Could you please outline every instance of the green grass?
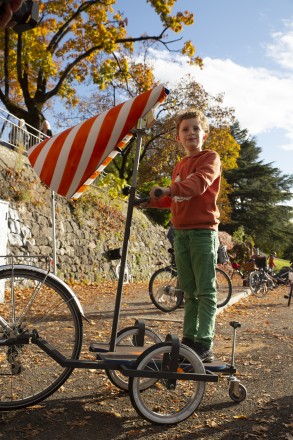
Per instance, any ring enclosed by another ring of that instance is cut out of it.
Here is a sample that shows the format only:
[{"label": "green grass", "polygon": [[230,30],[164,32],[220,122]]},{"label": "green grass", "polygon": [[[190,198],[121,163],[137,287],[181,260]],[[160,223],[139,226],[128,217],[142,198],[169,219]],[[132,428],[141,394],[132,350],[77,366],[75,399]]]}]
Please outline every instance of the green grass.
[{"label": "green grass", "polygon": [[276,272],[280,270],[283,266],[290,266],[290,262],[291,261],[287,260],[276,258],[275,261],[275,263],[277,266],[275,269]]}]

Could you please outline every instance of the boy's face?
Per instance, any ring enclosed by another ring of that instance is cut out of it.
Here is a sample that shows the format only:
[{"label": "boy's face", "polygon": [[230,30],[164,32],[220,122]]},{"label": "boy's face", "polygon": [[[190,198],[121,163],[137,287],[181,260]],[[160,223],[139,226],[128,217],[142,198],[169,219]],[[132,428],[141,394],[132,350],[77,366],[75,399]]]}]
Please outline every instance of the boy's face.
[{"label": "boy's face", "polygon": [[185,151],[187,156],[191,156],[194,155],[202,150],[202,146],[204,142],[207,137],[207,133],[205,133],[200,124],[197,118],[189,118],[191,119],[186,119],[182,121],[179,127],[179,131],[177,136],[177,140],[181,143]]}]

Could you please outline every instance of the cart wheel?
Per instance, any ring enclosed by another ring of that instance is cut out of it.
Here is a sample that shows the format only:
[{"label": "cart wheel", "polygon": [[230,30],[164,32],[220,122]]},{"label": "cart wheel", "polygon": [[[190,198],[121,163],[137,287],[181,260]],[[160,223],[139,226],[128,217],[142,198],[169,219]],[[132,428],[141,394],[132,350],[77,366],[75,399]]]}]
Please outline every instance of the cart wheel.
[{"label": "cart wheel", "polygon": [[247,395],[247,391],[246,389],[243,385],[238,383],[236,388],[235,384],[231,383],[229,389],[229,395],[232,400],[237,403],[240,403],[246,399]]},{"label": "cart wheel", "polygon": [[[118,332],[117,336],[116,345],[125,345],[138,346],[140,345],[137,340],[137,336],[139,332],[138,326],[131,326],[133,327],[128,327]],[[116,386],[122,390],[128,391],[128,378],[121,371],[117,370],[106,370],[106,374],[111,382]],[[157,343],[162,342],[162,338],[155,332],[151,329],[146,327],[144,337],[144,345],[153,345]],[[156,380],[150,379],[143,385],[147,386],[151,386]]]},{"label": "cart wheel", "polygon": [[[158,424],[175,424],[184,420],[192,414],[201,402],[205,388],[205,381],[185,380],[176,380],[174,383],[166,379],[158,379],[152,386],[145,390],[144,382],[150,380],[142,377],[131,377],[129,381],[129,392],[131,401],[133,406],[139,415],[146,420]],[[172,347],[170,343],[163,342],[152,347],[141,354],[137,360],[137,370],[158,372],[167,371],[165,367],[166,363],[166,359],[170,358]],[[199,357],[192,350],[185,346],[181,345],[179,351],[178,372],[205,374],[205,369]]]}]

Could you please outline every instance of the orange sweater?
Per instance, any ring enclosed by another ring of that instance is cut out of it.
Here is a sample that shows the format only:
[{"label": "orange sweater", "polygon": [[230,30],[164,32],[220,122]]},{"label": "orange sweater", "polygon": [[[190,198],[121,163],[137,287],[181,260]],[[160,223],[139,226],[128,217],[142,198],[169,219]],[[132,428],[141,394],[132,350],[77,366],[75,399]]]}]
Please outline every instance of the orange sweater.
[{"label": "orange sweater", "polygon": [[171,221],[175,229],[202,229],[217,230],[219,221],[219,212],[216,203],[220,188],[221,168],[220,157],[215,151],[209,150],[204,150],[193,156],[185,156],[175,167],[172,176],[172,183],[170,186],[171,196],[166,196],[159,199],[152,199],[150,206],[163,209],[171,208],[172,216]]}]

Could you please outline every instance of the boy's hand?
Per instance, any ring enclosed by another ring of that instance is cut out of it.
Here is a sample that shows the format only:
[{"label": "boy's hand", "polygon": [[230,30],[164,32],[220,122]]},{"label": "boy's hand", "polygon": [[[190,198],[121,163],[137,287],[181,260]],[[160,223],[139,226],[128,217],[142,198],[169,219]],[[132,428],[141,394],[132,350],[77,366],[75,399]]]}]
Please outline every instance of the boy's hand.
[{"label": "boy's hand", "polygon": [[149,192],[151,198],[159,199],[164,196],[170,195],[171,193],[170,189],[169,187],[165,187],[155,186],[150,190],[150,194]]},{"label": "boy's hand", "polygon": [[150,201],[149,197],[145,197],[147,198],[135,198],[134,202],[134,206],[139,209],[144,209],[149,208],[149,201]]}]

